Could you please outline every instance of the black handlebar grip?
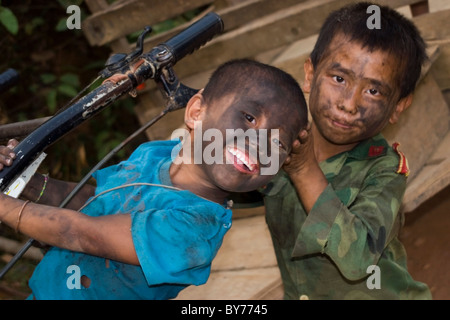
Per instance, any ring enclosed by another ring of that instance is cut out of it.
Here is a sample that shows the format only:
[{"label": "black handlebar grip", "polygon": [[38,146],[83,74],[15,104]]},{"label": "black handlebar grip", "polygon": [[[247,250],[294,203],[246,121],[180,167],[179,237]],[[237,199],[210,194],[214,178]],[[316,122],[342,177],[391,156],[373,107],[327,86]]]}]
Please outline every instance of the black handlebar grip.
[{"label": "black handlebar grip", "polygon": [[8,69],[0,75],[0,93],[1,93],[7,90],[18,82],[19,76],[18,72],[16,70],[9,68],[11,69]]},{"label": "black handlebar grip", "polygon": [[223,22],[220,16],[213,12],[210,12],[202,18],[175,36],[165,42],[162,45],[168,48],[171,52],[174,59],[172,62],[174,64],[187,55],[193,52],[213,38],[216,35],[222,32],[224,28]]}]

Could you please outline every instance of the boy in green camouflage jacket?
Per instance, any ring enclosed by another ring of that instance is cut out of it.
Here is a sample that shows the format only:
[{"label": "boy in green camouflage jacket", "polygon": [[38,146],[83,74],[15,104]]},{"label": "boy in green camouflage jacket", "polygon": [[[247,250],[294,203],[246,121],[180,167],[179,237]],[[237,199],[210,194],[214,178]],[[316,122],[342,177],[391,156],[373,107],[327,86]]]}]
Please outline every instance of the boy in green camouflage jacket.
[{"label": "boy in green camouflage jacket", "polygon": [[310,93],[309,105],[312,118],[310,130],[301,133],[282,172],[262,190],[266,208],[266,216],[283,282],[286,299],[430,299],[431,295],[427,285],[414,280],[407,271],[405,250],[398,239],[398,233],[403,221],[399,211],[406,184],[407,169],[406,160],[396,146],[390,147],[380,132],[389,123],[395,123],[402,112],[411,104],[413,91],[419,78],[422,64],[426,58],[425,45],[418,31],[410,21],[388,7],[380,6],[381,29],[368,27],[368,3],[360,3],[345,7],[331,14],[323,25],[313,52],[304,65],[305,73],[304,91]]}]

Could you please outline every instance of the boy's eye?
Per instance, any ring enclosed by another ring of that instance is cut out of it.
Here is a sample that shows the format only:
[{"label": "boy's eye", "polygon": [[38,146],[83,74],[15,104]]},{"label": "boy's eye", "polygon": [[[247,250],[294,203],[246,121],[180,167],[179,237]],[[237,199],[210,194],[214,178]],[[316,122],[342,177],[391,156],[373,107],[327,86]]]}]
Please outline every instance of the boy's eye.
[{"label": "boy's eye", "polygon": [[378,95],[381,93],[376,89],[369,89],[368,92],[369,93],[372,95]]},{"label": "boy's eye", "polygon": [[339,76],[333,76],[333,78],[336,82],[341,83],[343,83],[345,81],[344,78],[343,78]]},{"label": "boy's eye", "polygon": [[246,113],[244,113],[244,117],[245,117],[247,121],[253,124],[257,123],[256,122],[256,119],[252,116]]},{"label": "boy's eye", "polygon": [[283,144],[279,139],[275,138],[271,140],[273,141],[273,143],[280,148],[284,149],[284,145]]}]

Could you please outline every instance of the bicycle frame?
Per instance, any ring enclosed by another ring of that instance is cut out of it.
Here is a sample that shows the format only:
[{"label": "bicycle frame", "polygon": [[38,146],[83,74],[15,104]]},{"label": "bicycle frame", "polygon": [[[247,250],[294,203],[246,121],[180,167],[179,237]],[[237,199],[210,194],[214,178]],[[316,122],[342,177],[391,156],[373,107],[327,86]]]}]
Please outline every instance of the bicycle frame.
[{"label": "bicycle frame", "polygon": [[[109,58],[106,64],[106,68],[100,72],[100,76],[106,79],[101,85],[49,119],[33,131],[15,147],[16,158],[10,167],[5,167],[0,173],[0,191],[7,193],[10,187],[22,182],[21,189],[25,187],[27,179],[20,180],[23,173],[34,174],[42,158],[43,151],[48,147],[69,132],[104,109],[126,93],[133,94],[137,86],[149,79],[154,79],[166,97],[167,101],[166,107],[161,114],[142,127],[106,156],[90,173],[97,169],[126,143],[160,119],[169,112],[185,107],[186,103],[198,90],[187,87],[180,82],[173,71],[172,67],[185,56],[192,53],[214,37],[223,31],[223,22],[217,14],[211,12],[169,40],[151,49],[148,53],[142,54],[144,36],[151,30],[148,26],[140,36],[137,43],[137,49],[128,55],[122,54],[115,55]],[[9,263],[0,272],[0,279],[29,248],[34,240],[30,239]],[[59,207],[63,207],[75,193],[73,191]],[[84,178],[79,185],[88,180]]]}]

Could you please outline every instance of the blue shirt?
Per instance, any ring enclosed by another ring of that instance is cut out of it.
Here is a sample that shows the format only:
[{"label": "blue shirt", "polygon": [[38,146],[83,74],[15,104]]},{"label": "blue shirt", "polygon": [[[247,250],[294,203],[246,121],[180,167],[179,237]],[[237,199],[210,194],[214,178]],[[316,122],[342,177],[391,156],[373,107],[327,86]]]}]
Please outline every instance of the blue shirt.
[{"label": "blue shirt", "polygon": [[131,214],[132,222],[131,230],[133,242],[141,266],[136,266],[54,247],[48,252],[36,268],[29,284],[36,299],[170,299],[176,297],[178,293],[188,285],[200,285],[206,282],[210,273],[211,263],[221,245],[224,236],[231,226],[231,211],[220,205],[202,198],[187,190],[174,190],[170,181],[169,169],[172,162],[171,154],[174,147],[179,148],[176,141],[157,141],[143,144],[135,150],[129,159],[113,166],[97,171],[94,175],[97,181],[96,196],[82,209],[83,213],[93,216],[127,213]]}]

